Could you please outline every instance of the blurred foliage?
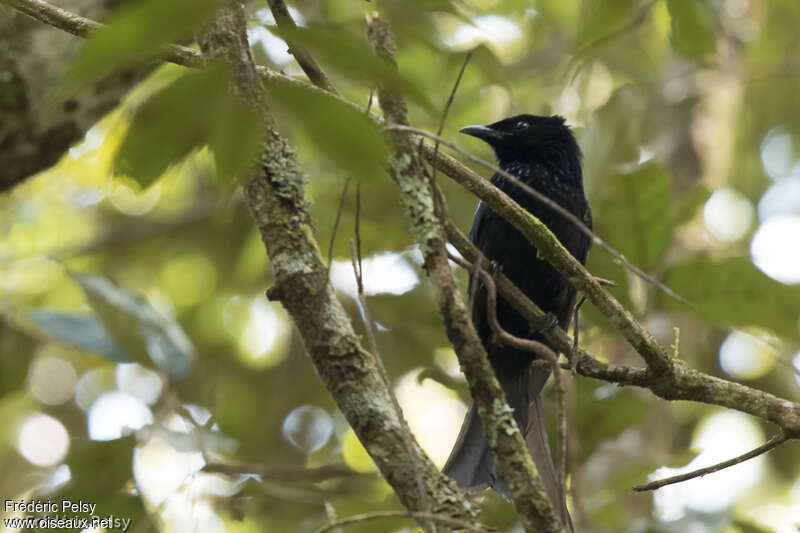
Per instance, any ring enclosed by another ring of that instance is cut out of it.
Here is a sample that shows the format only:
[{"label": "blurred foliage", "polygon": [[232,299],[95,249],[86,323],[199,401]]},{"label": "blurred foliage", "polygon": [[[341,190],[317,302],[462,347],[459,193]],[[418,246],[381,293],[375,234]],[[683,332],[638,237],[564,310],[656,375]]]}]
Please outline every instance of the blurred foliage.
[{"label": "blurred foliage", "polygon": [[[585,180],[599,236],[693,303],[686,307],[631,275],[600,248],[590,253],[589,270],[618,284],[611,290],[666,346],[677,343],[679,356],[696,368],[797,400],[799,288],[775,281],[756,266],[750,242],[774,215],[800,217],[800,199],[784,194],[778,207],[760,200],[772,187],[800,182],[800,102],[796,96],[800,69],[800,4],[794,0],[438,0],[353,2],[300,0],[289,4],[301,27],[278,31],[261,5],[251,4],[250,35],[255,58],[266,66],[302,78],[280,37],[289,38],[311,52],[354,108],[313,90],[272,83],[263,96],[307,171],[307,189],[317,240],[326,252],[339,216],[331,276],[359,334],[364,331],[349,260],[357,211],[365,263],[390,252],[404,257],[392,266],[366,268],[367,300],[386,367],[393,382],[415,370],[420,394],[426,379],[438,380],[467,402],[466,386],[455,370],[431,287],[420,269],[393,182],[382,169],[387,148],[380,130],[364,113],[378,79],[406,94],[413,125],[435,131],[466,51],[473,52],[442,134],[489,160],[490,149],[472,138],[458,139],[458,128],[523,112],[564,114],[584,149]],[[402,507],[384,482],[375,474],[311,481],[241,479],[198,471],[204,461],[315,467],[338,462],[365,473],[372,466],[312,368],[283,310],[263,297],[271,279],[263,246],[235,187],[255,159],[262,126],[228,91],[229,74],[221,67],[202,72],[166,65],[159,68],[52,168],[0,198],[0,409],[5,429],[0,432],[0,493],[10,498],[83,498],[148,529],[212,531],[311,531],[328,522],[325,500],[338,516]],[[739,493],[726,484],[705,491],[733,495],[720,506],[702,506],[688,484],[671,493],[634,494],[628,489],[662,466],[683,467],[701,451],[695,440],[719,409],[693,404],[666,404],[643,392],[574,377],[571,398],[573,515],[583,531],[790,531],[800,515],[800,449],[790,444],[773,451]],[[61,90],[65,95],[101,80],[109,71],[154,58],[164,41],[188,42],[217,2],[125,2],[73,59]],[[586,304],[580,322],[582,343],[601,360],[639,365],[635,355],[594,308]],[[375,11],[390,21],[397,36],[399,75],[375,60],[365,42],[364,13]],[[52,416],[67,432],[68,448],[43,459],[23,436],[33,414]],[[458,413],[441,409],[450,397],[403,405],[410,419],[438,438]],[[765,349],[735,352],[734,359],[764,370],[744,378],[720,363],[720,348],[733,330],[747,332]],[[451,217],[467,229],[477,200],[439,173]],[[478,496],[484,522],[506,532],[515,526],[514,508],[492,493]],[[128,436],[108,441],[91,440],[104,401],[123,397],[127,403],[107,421]],[[708,197],[720,189],[732,190],[743,201],[713,218]],[[346,531],[413,531],[407,519],[351,525]],[[716,447],[737,440],[746,426],[765,438],[772,429],[744,418],[734,435],[722,435]],[[298,426],[287,416],[299,406],[315,406]],[[548,387],[544,406],[552,422],[556,400]],[[719,235],[712,227],[737,224],[740,231]],[[797,245],[794,234],[775,251]]]}]

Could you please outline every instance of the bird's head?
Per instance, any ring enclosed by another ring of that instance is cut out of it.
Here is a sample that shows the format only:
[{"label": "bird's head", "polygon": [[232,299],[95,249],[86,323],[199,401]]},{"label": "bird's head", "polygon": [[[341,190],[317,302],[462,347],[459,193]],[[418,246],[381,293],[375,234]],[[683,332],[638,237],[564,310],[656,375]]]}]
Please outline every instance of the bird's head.
[{"label": "bird's head", "polygon": [[482,139],[492,147],[501,163],[508,161],[528,161],[551,158],[580,158],[580,151],[576,141],[564,118],[560,116],[541,116],[521,114],[485,126],[475,125],[462,128],[460,132]]}]

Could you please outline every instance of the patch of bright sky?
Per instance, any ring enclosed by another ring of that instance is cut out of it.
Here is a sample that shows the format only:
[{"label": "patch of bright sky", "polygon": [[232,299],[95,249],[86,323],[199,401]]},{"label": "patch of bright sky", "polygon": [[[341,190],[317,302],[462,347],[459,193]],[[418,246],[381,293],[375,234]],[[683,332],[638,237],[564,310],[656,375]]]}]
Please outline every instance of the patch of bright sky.
[{"label": "patch of bright sky", "polygon": [[716,239],[725,242],[734,242],[742,238],[750,229],[754,221],[754,210],[749,200],[735,189],[729,188],[715,190],[706,203],[703,210],[703,215],[705,226]]},{"label": "patch of bright sky", "polygon": [[777,355],[774,348],[765,341],[742,331],[732,331],[721,344],[719,351],[719,357],[720,365],[727,374],[739,379],[755,379],[764,375],[772,369]]},{"label": "patch of bright sky", "polygon": [[751,241],[750,249],[753,261],[759,269],[772,278],[783,283],[790,284],[800,283],[800,215],[779,215],[769,219],[761,225]]},{"label": "patch of bright sky", "polygon": [[[414,288],[419,282],[418,275],[402,254],[387,252],[362,259],[364,291],[368,295],[373,295],[381,293],[402,294]],[[334,261],[331,267],[330,277],[333,285],[337,290],[356,298],[358,293],[354,272],[350,261]]]},{"label": "patch of bright sky", "polygon": [[69,435],[64,425],[54,417],[41,413],[33,413],[24,420],[17,435],[17,448],[20,454],[32,464],[43,467],[53,466],[58,463],[65,457],[69,447]]},{"label": "patch of bright sky", "polygon": [[267,368],[279,363],[288,355],[285,350],[279,349],[279,344],[285,342],[290,332],[290,326],[288,321],[278,315],[277,309],[260,294],[251,301],[247,319],[239,339],[239,347],[242,360],[253,368]]},{"label": "patch of bright sky", "polygon": [[765,136],[761,145],[761,158],[763,167],[767,175],[774,180],[782,179],[788,176],[796,165],[794,149],[792,136],[784,126],[778,126],[771,129]]},{"label": "patch of bright sky", "polygon": [[101,147],[106,136],[106,131],[98,125],[95,125],[87,131],[82,142],[68,150],[69,156],[73,159],[79,159],[85,155],[95,151]]},{"label": "patch of bright sky", "polygon": [[423,369],[417,368],[407,373],[399,379],[395,388],[396,395],[410,426],[420,445],[439,468],[443,466],[459,432],[466,408],[453,391],[428,377],[419,384],[418,377]]},{"label": "patch of bright sky", "polygon": [[153,422],[153,415],[147,405],[138,398],[128,393],[117,391],[104,393],[93,403],[88,413],[88,431],[90,439],[104,441],[117,439],[129,433]]},{"label": "patch of bright sky", "polygon": [[282,425],[282,434],[287,441],[299,450],[309,454],[323,447],[328,441],[333,433],[333,421],[328,412],[321,408],[313,405],[301,405],[292,410],[286,417]]},{"label": "patch of bright sky", "polygon": [[[274,35],[263,26],[275,26],[275,20],[270,10],[265,8],[255,10],[254,16],[263,25],[254,27],[248,29],[248,40],[252,46],[260,45],[265,53],[274,64],[279,65],[285,65],[293,61],[293,57],[288,50],[288,46],[285,41]],[[289,5],[289,11],[295,22],[299,26],[305,26],[305,21],[300,12],[293,7]]]},{"label": "patch of bright sky", "polygon": [[[655,516],[664,521],[673,521],[681,518],[688,508],[698,512],[711,513],[720,511],[742,498],[764,475],[764,457],[758,457],[716,473],[677,484],[666,486],[654,492]],[[702,468],[737,456],[762,444],[764,439],[763,431],[748,417],[738,412],[726,411],[709,417],[698,427],[691,447],[701,451],[690,463],[680,468],[661,467],[650,476],[651,480],[672,476]]]}]

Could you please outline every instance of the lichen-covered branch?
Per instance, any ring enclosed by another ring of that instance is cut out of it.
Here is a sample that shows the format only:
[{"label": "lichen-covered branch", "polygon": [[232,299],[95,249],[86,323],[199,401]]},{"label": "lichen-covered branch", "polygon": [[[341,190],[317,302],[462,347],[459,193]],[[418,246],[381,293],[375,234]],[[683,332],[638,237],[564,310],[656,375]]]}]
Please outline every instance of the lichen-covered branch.
[{"label": "lichen-covered branch", "polygon": [[239,3],[234,1],[229,4],[199,40],[205,56],[225,59],[234,65],[236,91],[248,100],[270,127],[257,173],[244,189],[246,200],[270,258],[274,284],[268,292],[270,299],[280,301],[288,311],[299,331],[315,368],[360,440],[400,499],[412,511],[423,510],[423,500],[415,481],[415,468],[421,469],[431,504],[431,512],[469,521],[475,520],[475,513],[453,481],[441,473],[412,439],[416,461],[407,453],[403,432],[403,424],[393,406],[391,396],[372,355],[363,349],[347,315],[328,280],[327,269],[315,240],[304,198],[304,177],[291,147],[272,127],[272,121],[261,97],[261,84],[253,64],[246,38],[244,14]]},{"label": "lichen-covered branch", "polygon": [[[430,181],[417,151],[414,138],[403,132],[394,132],[395,151],[390,161],[388,170],[400,189],[400,200],[424,259],[424,266],[436,289],[440,312],[444,321],[447,334],[458,356],[460,364],[469,384],[472,397],[476,403],[490,444],[496,456],[504,480],[508,486],[525,529],[530,532],[550,532],[563,531],[563,526],[553,509],[543,488],[520,431],[492,369],[480,339],[469,318],[469,312],[460,292],[458,283],[448,262],[445,234],[440,220],[435,211]],[[395,47],[389,24],[376,17],[368,19],[368,37],[371,45],[378,55],[394,65]],[[378,89],[379,102],[386,121],[391,124],[408,124],[406,105],[401,95],[392,89],[379,84]]]}]

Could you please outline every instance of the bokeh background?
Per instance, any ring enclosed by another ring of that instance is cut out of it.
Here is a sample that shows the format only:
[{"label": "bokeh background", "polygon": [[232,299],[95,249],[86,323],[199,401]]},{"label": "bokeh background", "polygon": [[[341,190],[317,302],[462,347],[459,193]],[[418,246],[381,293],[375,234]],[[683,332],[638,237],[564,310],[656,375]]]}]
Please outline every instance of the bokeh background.
[{"label": "bokeh background", "polygon": [[[0,197],[0,489],[2,499],[81,499],[99,504],[98,513],[132,517],[137,531],[203,532],[314,531],[335,516],[402,508],[374,467],[316,375],[284,310],[263,296],[271,282],[266,254],[234,182],[224,179],[208,149],[198,148],[150,181],[115,164],[118,150],[136,123],[134,110],[185,69],[161,65],[54,166]],[[797,400],[800,393],[800,4],[795,0],[590,0],[357,2],[304,0],[289,4],[297,23],[311,31],[300,35],[347,99],[366,107],[372,89],[363,15],[376,10],[393,24],[414,125],[435,131],[466,51],[472,54],[442,134],[486,159],[493,156],[479,141],[457,135],[462,125],[488,123],[515,113],[562,114],[574,129],[584,151],[585,183],[599,236],[693,303],[689,308],[632,276],[600,248],[590,253],[589,270],[618,283],[612,292],[665,344],[698,369]],[[800,448],[792,441],[769,454],[713,475],[646,494],[632,494],[633,484],[722,461],[763,443],[775,429],[743,414],[700,404],[664,402],[643,391],[575,377],[569,390],[572,509],[583,532],[796,532],[800,523]],[[418,441],[441,466],[456,436],[468,395],[389,177],[354,159],[380,137],[366,127],[341,119],[339,106],[316,100],[305,109],[306,93],[285,91],[266,95],[308,174],[307,190],[318,242],[327,253],[345,182],[350,180],[333,249],[331,279],[358,330],[364,333],[347,240],[354,236],[357,183],[360,188],[360,226],[367,300],[391,382]],[[302,77],[265,6],[250,1],[250,38],[257,62],[290,75]],[[637,356],[595,309],[585,305],[580,322],[582,344],[600,359],[637,365]],[[478,499],[485,523],[504,531],[520,531],[511,506],[489,492]],[[440,174],[452,218],[467,230],[477,200]],[[148,129],[142,157],[176,151],[182,129]],[[208,108],[199,93],[159,112],[166,125]],[[356,473],[319,482],[303,478],[302,468],[342,463]],[[347,531],[417,531],[412,521],[388,520],[347,526]],[[203,472],[206,463],[254,464],[251,476]],[[550,418],[554,411],[553,391],[548,387],[545,405]],[[257,476],[278,464],[283,475]]]}]

